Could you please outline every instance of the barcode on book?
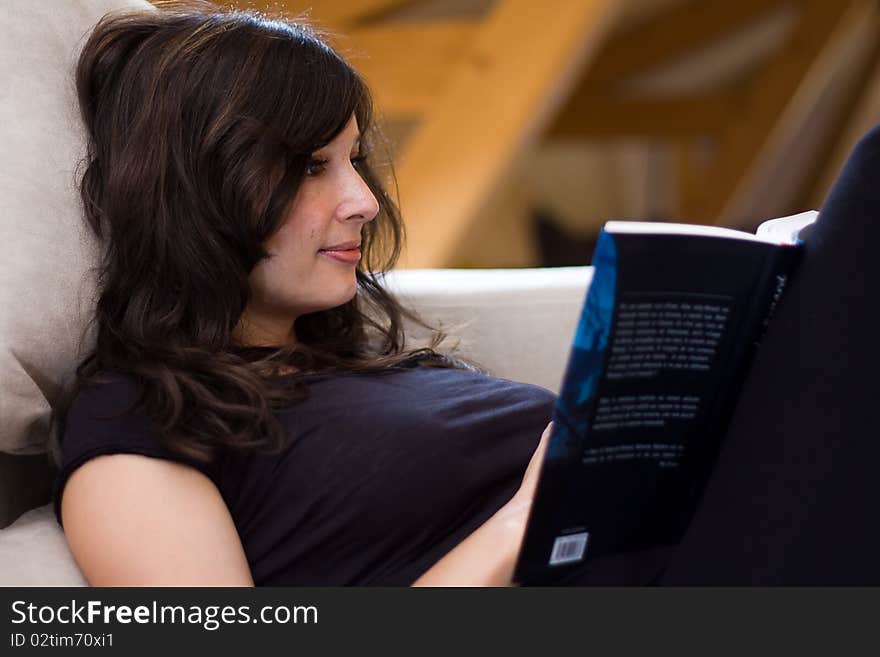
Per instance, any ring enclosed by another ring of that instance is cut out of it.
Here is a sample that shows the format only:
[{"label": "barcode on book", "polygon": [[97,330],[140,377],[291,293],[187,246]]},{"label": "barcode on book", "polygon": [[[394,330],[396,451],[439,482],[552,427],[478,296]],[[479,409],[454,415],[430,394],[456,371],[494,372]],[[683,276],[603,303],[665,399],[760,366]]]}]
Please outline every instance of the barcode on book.
[{"label": "barcode on book", "polygon": [[560,536],[555,539],[549,562],[550,566],[558,565],[575,562],[582,560],[584,555],[589,535],[588,531],[582,533]]}]

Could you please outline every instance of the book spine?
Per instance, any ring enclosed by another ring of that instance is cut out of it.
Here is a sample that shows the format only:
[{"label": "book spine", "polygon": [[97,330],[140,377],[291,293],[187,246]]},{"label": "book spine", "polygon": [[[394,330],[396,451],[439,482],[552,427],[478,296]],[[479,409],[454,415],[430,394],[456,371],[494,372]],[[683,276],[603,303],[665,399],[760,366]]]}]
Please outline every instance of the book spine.
[{"label": "book spine", "polygon": [[800,257],[802,252],[800,248],[790,248],[780,253],[771,259],[770,288],[772,292],[761,321],[758,326],[757,333],[753,342],[753,350],[758,348],[775,313],[778,304]]},{"label": "book spine", "polygon": [[741,385],[764,337],[790,279],[793,274],[802,254],[802,249],[798,246],[785,246],[774,250],[768,255],[764,270],[755,287],[754,301],[744,325],[750,329],[750,339],[743,344],[744,354],[736,362],[742,362],[742,371],[738,384]]}]

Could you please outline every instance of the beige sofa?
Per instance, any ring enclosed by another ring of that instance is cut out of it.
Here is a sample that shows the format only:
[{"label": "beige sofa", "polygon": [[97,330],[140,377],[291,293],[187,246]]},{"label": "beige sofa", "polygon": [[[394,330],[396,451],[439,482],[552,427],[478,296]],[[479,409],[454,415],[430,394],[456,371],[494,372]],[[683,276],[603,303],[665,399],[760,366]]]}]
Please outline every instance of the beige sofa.
[{"label": "beige sofa", "polygon": [[[79,359],[92,343],[85,327],[94,307],[94,271],[99,249],[82,223],[76,188],[76,166],[83,153],[72,82],[73,62],[89,29],[104,12],[123,6],[147,6],[143,0],[66,0],[62,3],[10,0],[4,5],[5,37],[0,42],[0,72],[6,88],[0,94],[0,290],[0,528],[0,585],[84,585],[48,501],[54,466],[50,428],[51,409]],[[439,323],[461,338],[459,352],[477,360],[497,376],[535,383],[556,390],[561,380],[570,342],[591,271],[586,267],[554,269],[498,270],[432,270],[396,272],[388,279],[388,285],[430,321]]]}]

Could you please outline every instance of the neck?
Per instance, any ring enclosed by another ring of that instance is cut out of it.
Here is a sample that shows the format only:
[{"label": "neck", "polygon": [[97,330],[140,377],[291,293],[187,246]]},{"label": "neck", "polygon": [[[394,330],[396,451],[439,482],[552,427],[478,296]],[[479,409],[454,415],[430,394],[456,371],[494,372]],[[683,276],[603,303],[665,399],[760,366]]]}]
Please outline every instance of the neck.
[{"label": "neck", "polygon": [[294,325],[295,320],[255,317],[245,313],[240,320],[233,333],[233,337],[240,345],[248,347],[280,347],[290,345],[296,341]]}]

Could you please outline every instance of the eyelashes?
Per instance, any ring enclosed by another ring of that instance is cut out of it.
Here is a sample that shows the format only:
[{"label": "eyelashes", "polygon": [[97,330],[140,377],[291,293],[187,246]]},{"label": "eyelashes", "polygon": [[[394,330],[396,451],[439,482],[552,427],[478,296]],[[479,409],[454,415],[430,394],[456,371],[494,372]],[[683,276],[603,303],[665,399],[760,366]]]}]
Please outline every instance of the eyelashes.
[{"label": "eyelashes", "polygon": [[[308,163],[306,169],[306,176],[313,177],[321,174],[325,170],[329,160],[325,158],[311,158]],[[363,154],[350,158],[351,163],[357,168],[367,161],[367,156]]]},{"label": "eyelashes", "polygon": [[325,159],[311,158],[306,167],[306,176],[313,177],[323,172],[329,160]]}]

